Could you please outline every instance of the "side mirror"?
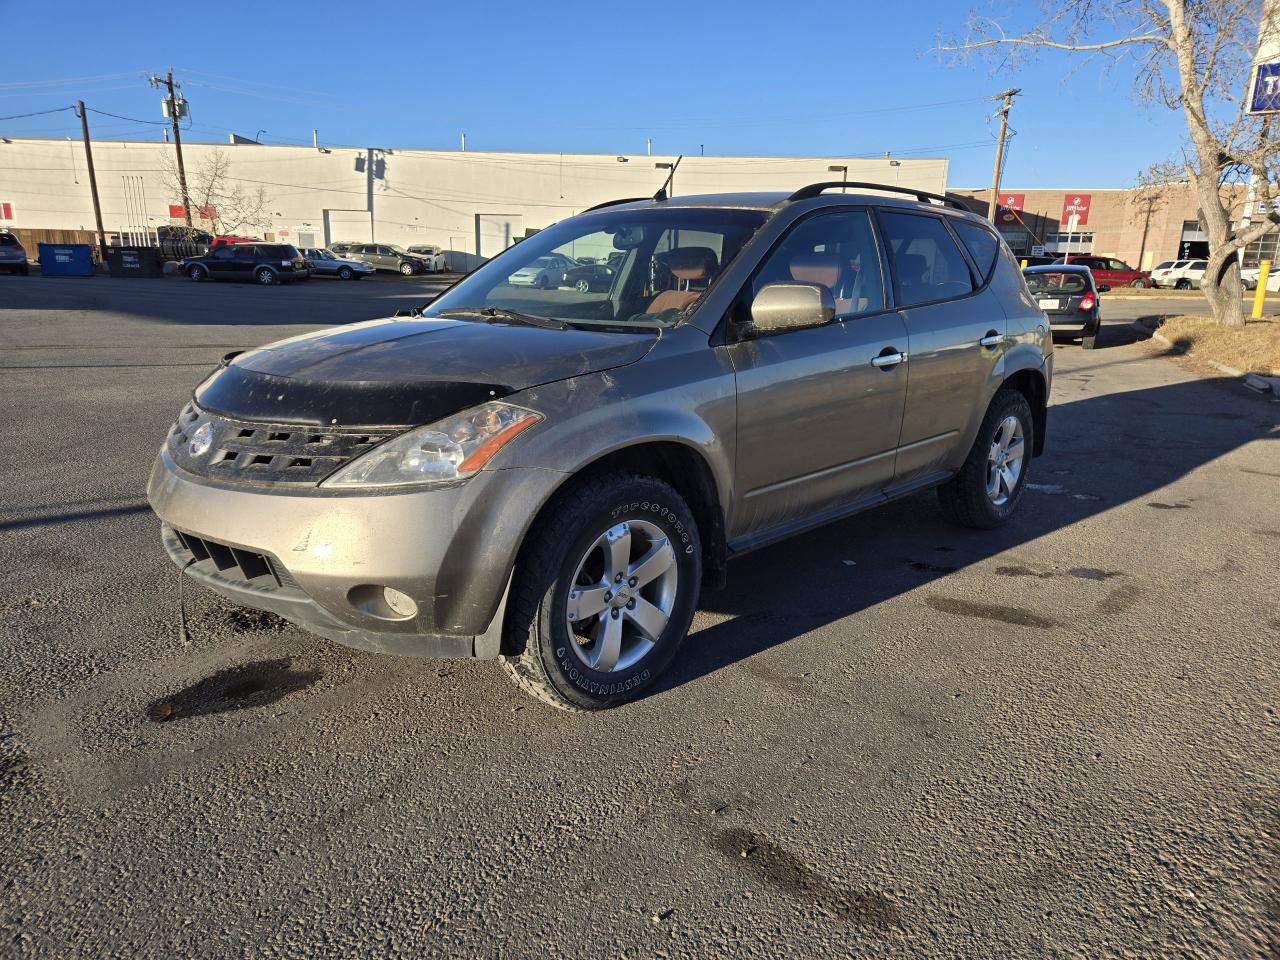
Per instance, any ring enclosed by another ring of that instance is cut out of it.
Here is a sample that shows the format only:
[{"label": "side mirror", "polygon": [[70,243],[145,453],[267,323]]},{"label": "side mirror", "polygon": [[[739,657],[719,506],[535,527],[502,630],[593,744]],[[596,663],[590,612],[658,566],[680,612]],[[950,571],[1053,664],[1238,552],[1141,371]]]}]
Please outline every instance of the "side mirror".
[{"label": "side mirror", "polygon": [[1105,293],[1110,291],[1111,287],[1108,285],[1100,285],[1096,288],[1098,293]]},{"label": "side mirror", "polygon": [[825,325],[834,318],[836,311],[834,300],[829,289],[821,284],[797,282],[779,282],[766,285],[757,294],[751,304],[751,323],[749,333],[756,336]]}]

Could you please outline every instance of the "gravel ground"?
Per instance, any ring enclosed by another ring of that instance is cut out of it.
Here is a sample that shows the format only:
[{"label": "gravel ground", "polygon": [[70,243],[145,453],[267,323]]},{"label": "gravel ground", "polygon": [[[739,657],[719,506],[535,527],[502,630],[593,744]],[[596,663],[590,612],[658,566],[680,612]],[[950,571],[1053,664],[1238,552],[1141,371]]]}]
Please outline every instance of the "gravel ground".
[{"label": "gravel ground", "polygon": [[[661,688],[640,702],[602,715],[561,715],[521,695],[493,663],[413,661],[357,654],[190,589],[191,643],[177,640],[177,582],[142,496],[149,465],[186,392],[223,353],[325,324],[370,318],[419,301],[429,282],[257,287],[0,277],[0,558],[4,664],[0,676],[0,953],[25,957],[443,956],[640,957],[892,956],[1273,957],[1280,955],[1280,764],[1277,759],[1280,613],[1280,409],[1225,379],[1201,379],[1112,321],[1095,352],[1060,347],[1048,445],[1016,520],[988,535],[949,527],[926,495],[748,556],[731,565],[729,589],[704,595],[685,654]],[[1150,301],[1106,307],[1111,321],[1152,312]]]}]

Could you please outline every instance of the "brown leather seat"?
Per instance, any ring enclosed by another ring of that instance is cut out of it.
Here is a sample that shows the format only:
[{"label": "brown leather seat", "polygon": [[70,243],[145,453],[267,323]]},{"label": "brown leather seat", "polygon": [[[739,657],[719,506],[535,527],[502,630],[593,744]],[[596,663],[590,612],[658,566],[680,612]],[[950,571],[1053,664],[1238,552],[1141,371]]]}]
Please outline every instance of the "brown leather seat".
[{"label": "brown leather seat", "polygon": [[667,290],[660,292],[649,305],[647,312],[651,314],[673,309],[683,310],[701,295],[703,288],[691,289],[692,283],[700,281],[704,284],[717,271],[718,257],[710,247],[681,247],[670,251],[666,258],[667,267],[678,280],[684,282],[685,289]]},{"label": "brown leather seat", "polygon": [[837,291],[841,277],[841,264],[839,258],[833,254],[817,253],[806,253],[793,255],[789,262],[789,270],[793,281],[818,284],[829,289],[835,301],[837,314],[846,314],[852,310],[852,299],[837,297]]}]

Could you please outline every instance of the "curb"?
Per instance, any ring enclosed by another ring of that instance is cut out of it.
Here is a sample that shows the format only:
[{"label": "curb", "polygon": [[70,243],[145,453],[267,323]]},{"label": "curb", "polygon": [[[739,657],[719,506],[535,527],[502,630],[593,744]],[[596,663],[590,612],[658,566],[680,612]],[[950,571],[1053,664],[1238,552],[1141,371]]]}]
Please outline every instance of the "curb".
[{"label": "curb", "polygon": [[[1196,357],[1196,360],[1229,376],[1241,379],[1243,386],[1260,394],[1274,394],[1276,400],[1280,400],[1280,376],[1269,377],[1245,372],[1214,360]],[[1149,339],[1180,355],[1186,355],[1185,349],[1180,348],[1157,331],[1150,329],[1136,321],[1129,325],[1134,330],[1149,334]]]}]

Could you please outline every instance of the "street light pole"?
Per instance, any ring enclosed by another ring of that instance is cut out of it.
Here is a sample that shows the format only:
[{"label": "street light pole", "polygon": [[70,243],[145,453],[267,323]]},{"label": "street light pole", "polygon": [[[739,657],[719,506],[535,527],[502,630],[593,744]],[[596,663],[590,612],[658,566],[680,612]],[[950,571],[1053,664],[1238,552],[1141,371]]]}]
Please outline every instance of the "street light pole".
[{"label": "street light pole", "polygon": [[1002,105],[1000,109],[1001,123],[998,138],[988,212],[988,218],[993,224],[996,218],[998,206],[998,198],[1004,157],[1009,115],[1013,98],[1021,92],[1019,88],[1010,88],[990,99],[1002,98]]}]

